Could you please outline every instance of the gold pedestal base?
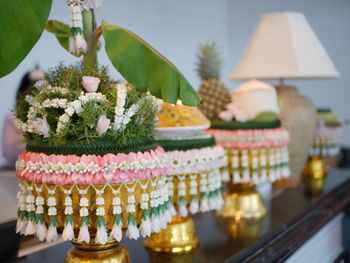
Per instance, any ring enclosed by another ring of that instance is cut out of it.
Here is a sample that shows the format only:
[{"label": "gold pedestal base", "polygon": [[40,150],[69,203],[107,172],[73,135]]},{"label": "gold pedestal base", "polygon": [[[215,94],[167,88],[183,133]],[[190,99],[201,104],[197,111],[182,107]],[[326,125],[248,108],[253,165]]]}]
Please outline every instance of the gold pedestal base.
[{"label": "gold pedestal base", "polygon": [[70,250],[67,254],[65,261],[65,263],[130,263],[130,258],[127,249],[120,245],[116,242],[112,242],[105,245],[90,245],[92,244],[85,245],[75,244],[75,247]]},{"label": "gold pedestal base", "polygon": [[327,175],[326,165],[324,159],[320,156],[312,156],[314,157],[309,157],[309,158],[304,168],[302,176],[305,187],[305,191],[307,195],[314,196],[318,196],[322,194],[325,182],[325,179]]},{"label": "gold pedestal base", "polygon": [[234,219],[238,221],[243,219],[244,220],[257,220],[261,219],[266,216],[267,212],[262,198],[259,192],[253,187],[235,187],[223,193],[224,204],[222,208],[218,213],[221,217]]},{"label": "gold pedestal base", "polygon": [[307,180],[312,179],[310,180],[317,179],[321,179],[325,178],[327,173],[326,171],[326,167],[325,162],[322,157],[318,156],[314,156],[309,158],[305,166],[303,171],[303,175],[302,175],[304,180],[307,179]]},{"label": "gold pedestal base", "polygon": [[194,249],[198,246],[199,242],[195,232],[193,221],[191,218],[174,217],[171,223],[164,229],[157,233],[152,234],[148,239],[146,239],[144,244],[146,248],[156,252],[163,252],[175,254],[187,253]]}]

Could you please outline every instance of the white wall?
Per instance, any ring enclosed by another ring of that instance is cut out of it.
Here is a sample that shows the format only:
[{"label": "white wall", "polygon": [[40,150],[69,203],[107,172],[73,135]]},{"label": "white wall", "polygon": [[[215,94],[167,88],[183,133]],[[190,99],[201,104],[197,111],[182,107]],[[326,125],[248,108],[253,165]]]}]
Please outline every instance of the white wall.
[{"label": "white wall", "polygon": [[[195,54],[199,43],[215,40],[220,44],[226,62],[222,75],[224,80],[232,89],[239,84],[228,81],[228,75],[237,63],[254,29],[260,14],[268,12],[283,11],[299,11],[304,13],[330,55],[341,74],[342,78],[330,80],[294,81],[289,83],[296,85],[319,106],[330,106],[340,117],[350,119],[349,106],[347,100],[350,96],[350,90],[347,86],[350,81],[350,34],[349,30],[350,22],[350,2],[346,0],[263,0],[147,0],[105,0],[102,9],[97,12],[98,20],[104,19],[108,22],[128,28],[138,34],[171,60],[187,77],[196,88],[199,84],[199,80],[194,71]],[[56,65],[59,60],[69,63],[77,60],[60,47],[55,38],[49,33],[45,32],[30,54],[19,66],[15,71],[0,80],[1,93],[0,100],[0,119],[3,119],[4,114],[13,107],[13,103],[15,91],[23,74],[38,62],[43,69]],[[57,19],[69,24],[69,14],[64,0],[53,0],[53,7],[49,19]],[[103,51],[99,56],[101,64],[110,64],[110,70],[113,75],[118,76]],[[350,145],[350,130],[348,127],[341,141]]]}]

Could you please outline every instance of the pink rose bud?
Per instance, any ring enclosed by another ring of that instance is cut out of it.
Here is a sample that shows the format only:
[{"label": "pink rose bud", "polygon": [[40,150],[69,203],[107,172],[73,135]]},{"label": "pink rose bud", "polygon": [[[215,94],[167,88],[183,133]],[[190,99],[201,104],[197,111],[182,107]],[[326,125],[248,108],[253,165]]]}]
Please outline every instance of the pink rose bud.
[{"label": "pink rose bud", "polygon": [[224,121],[228,122],[232,120],[233,116],[233,113],[229,111],[223,111],[219,113],[219,118],[223,120]]},{"label": "pink rose bud", "polygon": [[249,118],[248,114],[247,114],[244,112],[237,110],[234,115],[235,119],[239,122],[246,122]]},{"label": "pink rose bud", "polygon": [[226,109],[231,112],[234,112],[239,109],[237,107],[234,103],[230,103],[226,105]]},{"label": "pink rose bud", "polygon": [[103,135],[110,127],[110,120],[104,115],[103,115],[99,117],[99,120],[98,120],[96,129],[99,135]]},{"label": "pink rose bud", "polygon": [[100,84],[100,79],[96,77],[88,76],[83,76],[82,79],[82,84],[84,88],[87,92],[95,92],[98,88],[99,82]]},{"label": "pink rose bud", "polygon": [[33,85],[38,89],[40,89],[45,88],[49,86],[49,82],[47,80],[43,79],[42,79],[38,81]]},{"label": "pink rose bud", "polygon": [[46,138],[47,138],[51,135],[49,135],[50,127],[48,123],[46,118],[37,118],[33,123],[34,130],[38,133],[42,135]]}]

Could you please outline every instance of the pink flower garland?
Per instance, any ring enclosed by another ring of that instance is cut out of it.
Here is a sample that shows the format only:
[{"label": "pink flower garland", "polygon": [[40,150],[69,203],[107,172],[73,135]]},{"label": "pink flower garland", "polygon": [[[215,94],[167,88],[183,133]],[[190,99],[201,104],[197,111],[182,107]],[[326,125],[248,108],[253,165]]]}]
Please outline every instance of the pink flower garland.
[{"label": "pink flower garland", "polygon": [[39,183],[69,185],[76,184],[83,185],[113,183],[121,183],[132,182],[138,180],[143,180],[165,175],[168,168],[168,162],[164,160],[165,156],[164,149],[159,146],[154,150],[150,151],[124,154],[107,154],[102,156],[94,155],[84,155],[80,156],[72,155],[47,155],[42,153],[38,153],[23,151],[20,155],[16,165],[16,175],[19,179]]},{"label": "pink flower garland", "polygon": [[288,133],[282,126],[281,128],[269,129],[261,129],[239,130],[229,130],[213,129],[209,129],[205,132],[213,136],[214,136],[218,144],[225,148],[248,149],[279,147],[285,146],[289,144],[290,138]]}]

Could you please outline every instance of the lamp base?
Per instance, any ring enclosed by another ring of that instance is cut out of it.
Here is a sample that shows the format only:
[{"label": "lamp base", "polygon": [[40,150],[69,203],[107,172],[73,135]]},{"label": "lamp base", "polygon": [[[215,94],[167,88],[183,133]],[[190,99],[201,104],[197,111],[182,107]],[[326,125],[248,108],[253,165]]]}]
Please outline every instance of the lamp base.
[{"label": "lamp base", "polygon": [[298,92],[297,87],[287,86],[277,86],[276,88],[279,100],[283,106],[280,114],[283,128],[286,128],[290,135],[291,141],[288,146],[289,152],[289,161],[291,172],[291,177],[287,179],[285,186],[290,187],[296,186],[302,181],[297,179],[293,180],[295,178],[300,178],[304,166],[307,160],[309,153],[309,151],[313,143],[316,126],[317,114],[316,109],[312,101]]},{"label": "lamp base", "polygon": [[197,247],[199,243],[199,240],[196,235],[195,232],[193,221],[191,218],[178,217],[174,217],[171,223],[164,229],[157,233],[152,234],[149,238],[145,240],[144,244],[146,248],[156,252],[163,252],[175,254],[188,253]]},{"label": "lamp base", "polygon": [[242,184],[231,188],[223,194],[224,203],[222,209],[218,213],[221,217],[234,219],[238,221],[242,219],[245,220],[257,220],[261,219],[266,216],[267,210],[265,207],[264,202],[259,192],[255,188],[255,186],[248,187]]},{"label": "lamp base", "polygon": [[126,248],[120,245],[115,241],[113,242],[109,242],[105,245],[87,244],[79,244],[72,242],[75,246],[68,252],[64,263],[130,263],[130,259],[129,254]]}]

